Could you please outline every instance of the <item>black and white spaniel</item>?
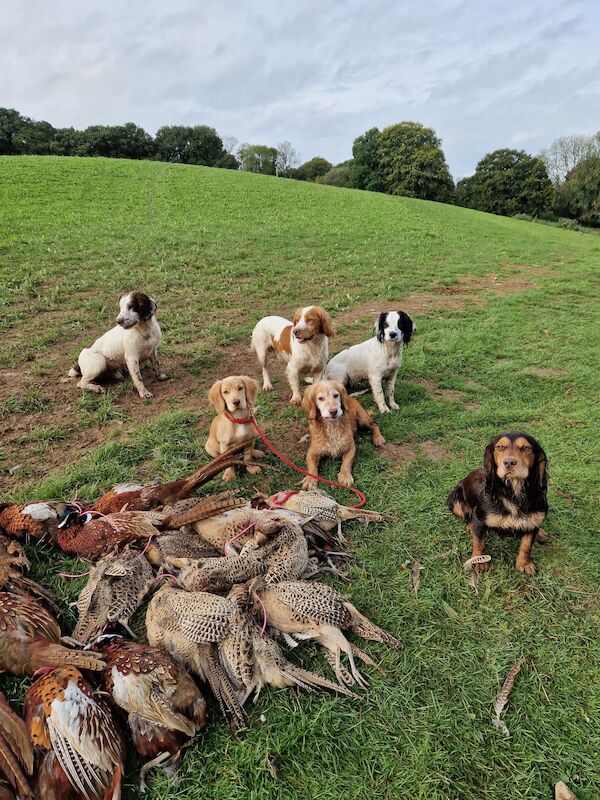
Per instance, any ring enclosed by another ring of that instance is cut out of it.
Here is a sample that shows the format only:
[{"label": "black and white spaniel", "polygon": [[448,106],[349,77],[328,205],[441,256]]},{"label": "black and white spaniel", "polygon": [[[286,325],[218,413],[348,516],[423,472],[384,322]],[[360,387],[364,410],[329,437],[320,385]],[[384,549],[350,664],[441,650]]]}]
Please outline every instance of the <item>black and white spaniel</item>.
[{"label": "black and white spaniel", "polygon": [[[404,345],[408,345],[416,329],[412,320],[404,311],[388,311],[380,314],[375,324],[375,337],[344,350],[332,358],[326,368],[326,379],[335,380],[347,386],[353,386],[368,381],[380,412],[385,413],[399,408],[394,398],[395,385],[398,371],[401,364]],[[388,382],[384,396],[383,383],[384,379]]]}]

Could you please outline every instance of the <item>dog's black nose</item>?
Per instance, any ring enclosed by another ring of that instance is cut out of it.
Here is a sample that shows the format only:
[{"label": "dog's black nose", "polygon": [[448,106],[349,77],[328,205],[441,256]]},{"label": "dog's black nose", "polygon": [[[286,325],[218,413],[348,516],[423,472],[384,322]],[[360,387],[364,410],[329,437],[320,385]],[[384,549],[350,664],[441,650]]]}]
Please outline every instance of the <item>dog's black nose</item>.
[{"label": "dog's black nose", "polygon": [[241,404],[241,400],[239,399],[235,399],[234,398],[233,403],[235,406],[239,406]]},{"label": "dog's black nose", "polygon": [[397,334],[398,335],[396,331],[390,331],[389,335],[390,339],[393,339],[397,338]]},{"label": "dog's black nose", "polygon": [[513,458],[505,458],[503,461],[503,465],[506,467],[513,467],[517,465],[517,460]]}]

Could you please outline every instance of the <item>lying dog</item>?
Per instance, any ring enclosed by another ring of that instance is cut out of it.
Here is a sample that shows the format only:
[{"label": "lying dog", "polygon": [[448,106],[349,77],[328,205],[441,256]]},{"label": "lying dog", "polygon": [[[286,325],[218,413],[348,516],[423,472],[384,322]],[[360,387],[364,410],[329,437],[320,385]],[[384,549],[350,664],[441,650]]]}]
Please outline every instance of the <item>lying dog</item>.
[{"label": "lying dog", "polygon": [[[385,413],[399,408],[394,398],[396,378],[402,361],[403,347],[409,343],[416,328],[410,317],[403,311],[393,311],[380,314],[375,324],[375,336],[366,341],[346,349],[334,356],[327,365],[325,375],[327,379],[339,381],[347,386],[356,385],[368,381],[380,412]],[[383,380],[387,380],[387,386],[384,397]]]},{"label": "lying dog", "polygon": [[167,375],[161,372],[156,350],[161,340],[161,329],[154,315],[157,307],[156,302],[146,294],[138,291],[122,294],[119,300],[119,313],[116,320],[117,325],[100,337],[88,348],[84,348],[79,356],[77,365],[69,371],[69,377],[81,377],[77,387],[99,393],[106,391],[103,387],[93,381],[103,376],[123,380],[123,369],[128,370],[135,388],[141,398],[153,398],[152,394],[144,385],[141,374],[141,364],[145,361],[149,361],[157,379],[162,381],[167,379]]},{"label": "lying dog", "polygon": [[263,381],[263,390],[268,391],[273,389],[267,367],[267,359],[270,352],[275,352],[279,358],[287,364],[286,373],[292,392],[291,403],[300,404],[302,400],[300,384],[301,376],[311,376],[314,382],[322,379],[328,356],[328,339],[334,332],[330,315],[320,306],[310,306],[296,309],[292,322],[280,316],[269,316],[259,320],[252,333],[252,346],[256,353],[262,369]]},{"label": "lying dog", "polygon": [[[472,556],[484,555],[486,546],[485,533],[491,529],[520,536],[521,541],[516,561],[516,570],[533,576],[537,570],[531,558],[532,545],[547,514],[547,460],[543,449],[534,438],[524,433],[509,431],[494,438],[488,445],[485,452],[483,469],[474,470],[455,487],[448,497],[448,506],[454,515],[467,521],[467,529],[472,537]],[[486,571],[489,567],[488,562],[473,566],[478,571]]]},{"label": "lying dog", "polygon": [[[307,471],[313,475],[318,475],[319,462],[324,456],[343,457],[337,480],[341,485],[350,486],[354,483],[352,469],[356,453],[355,436],[359,428],[371,430],[374,445],[379,448],[385,444],[385,440],[370,413],[365,410],[355,398],[349,396],[347,391],[341,383],[326,380],[318,382],[306,389],[302,402],[302,408],[307,415],[309,422],[310,443],[306,458]],[[314,478],[306,477],[301,487],[306,490],[315,488],[318,482]]]},{"label": "lying dog", "polygon": [[[257,381],[247,376],[230,376],[213,384],[208,394],[208,399],[218,413],[212,422],[205,448],[208,454],[214,458],[242,440],[252,437],[249,443],[244,450],[244,461],[249,474],[261,473],[260,467],[252,463],[253,456],[260,458],[264,456],[263,452],[254,449],[255,431],[250,423],[234,423],[231,419],[245,419],[251,416],[259,386]],[[232,480],[235,476],[235,467],[229,467],[223,474],[223,481]]]}]

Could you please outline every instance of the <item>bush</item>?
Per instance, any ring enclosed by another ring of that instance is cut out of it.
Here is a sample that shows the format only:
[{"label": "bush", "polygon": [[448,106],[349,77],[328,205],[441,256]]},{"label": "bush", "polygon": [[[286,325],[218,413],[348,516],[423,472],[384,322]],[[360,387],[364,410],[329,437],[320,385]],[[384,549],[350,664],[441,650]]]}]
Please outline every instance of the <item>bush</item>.
[{"label": "bush", "polygon": [[555,203],[555,209],[559,215],[576,219],[582,224],[596,227],[600,227],[600,157],[595,155],[586,158],[567,174],[565,181],[557,191]]},{"label": "bush", "polygon": [[350,167],[347,165],[340,165],[332,168],[326,173],[316,178],[316,183],[341,187],[346,187],[350,186]]},{"label": "bush", "polygon": [[314,157],[314,158],[306,162],[296,169],[291,171],[289,177],[293,177],[298,180],[309,181],[314,182],[319,177],[324,175],[332,169],[333,165],[325,159],[321,157]]}]

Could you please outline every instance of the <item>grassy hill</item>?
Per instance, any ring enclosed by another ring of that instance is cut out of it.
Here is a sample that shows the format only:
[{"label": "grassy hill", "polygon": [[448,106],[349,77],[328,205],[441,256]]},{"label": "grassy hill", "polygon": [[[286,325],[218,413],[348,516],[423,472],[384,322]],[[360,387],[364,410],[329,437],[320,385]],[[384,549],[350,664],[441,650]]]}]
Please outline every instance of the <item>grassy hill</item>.
[{"label": "grassy hill", "polygon": [[[0,159],[0,463],[2,500],[94,495],[123,478],[180,477],[206,459],[203,447],[210,418],[205,392],[213,380],[238,371],[260,376],[248,339],[255,321],[267,312],[290,315],[296,306],[319,302],[331,311],[339,329],[332,350],[367,337],[378,309],[405,308],[418,324],[396,387],[401,411],[379,419],[389,444],[382,456],[362,441],[354,474],[372,508],[391,512],[395,521],[379,527],[348,526],[359,560],[346,591],[358,607],[405,642],[397,654],[375,644],[364,647],[385,669],[385,677],[367,668],[372,687],[360,703],[319,693],[265,692],[250,710],[250,728],[243,739],[232,741],[217,714],[186,753],[177,798],[261,798],[405,798],[425,800],[551,798],[553,783],[563,777],[581,800],[599,797],[598,754],[600,750],[600,598],[598,353],[600,346],[598,311],[599,238],[437,204],[219,170],[145,162],[24,157]],[[464,530],[445,510],[445,496],[455,481],[480,463],[489,437],[506,428],[526,429],[541,440],[550,459],[549,545],[533,550],[539,573],[533,580],[513,571],[517,542],[490,536],[492,568],[474,593],[460,564],[471,554]],[[82,394],[64,378],[81,347],[113,324],[119,293],[141,287],[158,300],[168,384],[148,383],[156,399],[144,403],[124,384],[100,398]],[[302,460],[303,414],[285,403],[289,391],[279,368],[275,393],[258,399],[264,428],[288,455]],[[67,602],[84,584],[55,577],[58,570],[82,571],[82,564],[57,557],[44,545],[35,556],[35,574],[52,583]],[[506,712],[509,740],[490,724],[491,705],[508,669],[522,655],[526,658]],[[240,483],[272,490],[293,486],[294,475],[272,458],[261,477]],[[159,774],[147,796],[153,800],[174,796],[167,780]],[[26,683],[0,678],[0,689],[17,703]],[[419,595],[412,590],[409,559],[423,565]],[[124,797],[138,796],[133,761]],[[277,778],[266,765],[270,755],[278,759]],[[69,631],[73,614],[66,609],[62,627]],[[307,646],[299,658],[320,660]]]}]

